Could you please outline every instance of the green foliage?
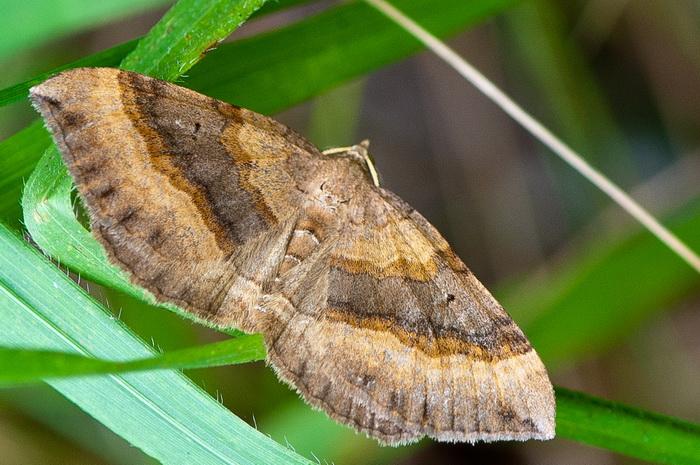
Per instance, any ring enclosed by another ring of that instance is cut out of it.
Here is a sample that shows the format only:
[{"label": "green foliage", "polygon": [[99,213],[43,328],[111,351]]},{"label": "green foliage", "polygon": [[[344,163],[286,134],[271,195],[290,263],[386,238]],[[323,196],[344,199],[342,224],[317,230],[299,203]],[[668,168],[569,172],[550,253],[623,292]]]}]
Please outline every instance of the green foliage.
[{"label": "green foliage", "polygon": [[[246,425],[174,368],[213,366],[259,359],[264,355],[259,336],[246,336],[210,346],[167,352],[160,356],[12,231],[2,225],[0,233],[0,345],[15,351],[0,351],[0,381],[7,386],[46,378],[51,386],[135,446],[164,463],[180,463],[185,455],[194,463],[307,463],[305,459]],[[214,97],[267,114],[280,111],[416,52],[419,45],[404,32],[363,2],[346,3],[272,32],[221,45],[204,57],[204,53],[228,35],[263,3],[222,0],[180,0],[146,36],[64,66],[120,66],[169,80],[182,79],[182,84]],[[698,289],[698,276],[648,234],[632,230],[622,236],[589,242],[557,266],[545,280],[520,280],[496,293],[531,339],[548,366],[555,366],[603,352],[666,306],[677,303]],[[0,218],[14,229],[20,228],[20,217],[34,240],[50,257],[84,277],[149,303],[149,297],[104,260],[104,252],[74,217],[71,181],[40,122],[36,122],[0,144]],[[558,435],[658,463],[699,463],[700,435],[699,426],[559,388],[557,392]],[[395,4],[439,36],[452,34],[477,21],[493,16],[517,2],[507,0],[465,1],[403,0]],[[344,454],[338,444],[347,444],[349,461],[379,463],[406,452],[391,450],[375,453],[376,448],[305,408],[288,415],[297,419],[296,431],[314,431],[313,435],[301,435],[295,445],[311,440],[309,449],[326,453],[329,461]],[[675,207],[680,211],[668,219],[678,233],[697,249],[700,209],[696,201]],[[112,8],[78,15],[62,29],[67,31],[112,20],[116,11],[134,11],[136,1],[109,2]],[[585,132],[576,132],[578,122],[587,117],[586,127],[609,117],[597,99],[580,114],[561,117],[579,146],[586,146]],[[47,36],[57,23],[46,17],[26,36],[2,42],[15,53]],[[25,98],[28,88],[54,71],[0,91],[0,106]],[[536,70],[564,70],[568,52],[555,49],[556,60]],[[548,94],[554,103],[589,86],[572,87]],[[615,129],[605,124],[606,139],[617,140]],[[57,377],[109,372],[110,376]],[[21,11],[20,3],[8,5],[5,11]],[[542,44],[559,38],[544,35]],[[289,2],[281,2],[273,8],[284,8]],[[82,2],[68,2],[78,10]],[[510,33],[525,34],[513,26]],[[614,280],[615,288],[604,285]],[[25,186],[21,208],[20,193]]]},{"label": "green foliage", "polygon": [[660,463],[685,464],[699,463],[700,458],[700,450],[697,445],[700,434],[700,425],[687,422],[586,395],[557,387],[556,392],[558,401],[557,418],[557,432],[565,437],[647,460]]},{"label": "green foliage", "polygon": [[[182,463],[183,456],[196,463],[309,463],[302,458],[253,429],[200,389],[181,373],[173,370],[158,370],[142,373],[117,375],[51,379],[46,382],[102,423],[148,454],[164,463]],[[64,352],[70,354],[61,362],[76,361],[76,354],[120,362],[155,356],[155,350],[131,332],[37,251],[6,228],[0,224],[0,248],[3,252],[0,262],[0,339],[7,348]],[[26,364],[28,370],[39,369],[46,354],[16,352],[12,359],[3,358],[3,370],[11,371],[15,362]],[[259,337],[239,340],[243,358],[255,359],[261,355]],[[46,374],[50,376],[62,371],[60,366],[53,366]],[[198,360],[222,355],[210,353],[199,355]],[[191,358],[196,353],[163,357]],[[63,371],[69,373],[80,366],[64,366]]]}]

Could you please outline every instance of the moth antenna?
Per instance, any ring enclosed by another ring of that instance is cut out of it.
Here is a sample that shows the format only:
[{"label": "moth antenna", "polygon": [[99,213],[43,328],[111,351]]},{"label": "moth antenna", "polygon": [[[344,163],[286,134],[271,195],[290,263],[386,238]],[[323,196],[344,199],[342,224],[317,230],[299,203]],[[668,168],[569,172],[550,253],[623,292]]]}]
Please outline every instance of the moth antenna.
[{"label": "moth antenna", "polygon": [[380,187],[380,183],[378,173],[368,151],[369,145],[369,140],[367,138],[358,144],[350,147],[338,147],[325,150],[321,153],[325,155],[331,155],[341,153],[346,153],[346,152],[354,154],[359,158],[361,158],[364,162],[368,172],[375,187]]}]

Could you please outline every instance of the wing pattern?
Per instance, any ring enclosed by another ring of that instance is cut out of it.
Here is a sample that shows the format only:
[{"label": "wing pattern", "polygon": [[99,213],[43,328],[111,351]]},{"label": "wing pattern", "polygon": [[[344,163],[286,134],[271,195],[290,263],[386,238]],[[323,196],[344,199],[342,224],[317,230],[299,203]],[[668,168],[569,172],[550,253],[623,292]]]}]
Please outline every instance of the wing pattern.
[{"label": "wing pattern", "polygon": [[133,281],[151,291],[158,300],[172,302],[217,325],[263,333],[269,361],[281,378],[296,388],[309,403],[326,411],[330,417],[389,444],[410,443],[426,435],[444,441],[549,439],[554,433],[554,395],[546,370],[520,329],[426,220],[393,193],[373,185],[364,164],[364,145],[328,157],[299,135],[268,117],[220,102],[174,85],[130,72],[99,68],[68,70],[31,89],[32,100],[45,118],[90,214],[93,231],[113,262],[127,271]]}]

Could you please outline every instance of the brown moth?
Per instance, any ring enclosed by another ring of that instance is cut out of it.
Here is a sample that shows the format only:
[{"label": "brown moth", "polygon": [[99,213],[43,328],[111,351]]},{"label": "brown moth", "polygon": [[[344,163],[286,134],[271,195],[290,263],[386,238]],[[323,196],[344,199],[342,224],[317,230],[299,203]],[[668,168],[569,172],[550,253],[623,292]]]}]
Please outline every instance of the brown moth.
[{"label": "brown moth", "polygon": [[513,320],[467,268],[433,226],[396,195],[376,185],[367,164],[366,144],[325,154],[292,130],[269,118],[156,79],[126,71],[83,68],[59,73],[30,90],[33,102],[43,116],[90,213],[93,233],[105,248],[111,261],[128,273],[133,282],[149,290],[160,301],[171,302],[216,325],[264,335],[269,361],[281,378],[295,388],[308,403],[325,411],[330,417],[386,444],[407,444],[426,436],[442,441],[476,441],[546,439],[554,437],[555,404],[552,386],[542,362]]}]

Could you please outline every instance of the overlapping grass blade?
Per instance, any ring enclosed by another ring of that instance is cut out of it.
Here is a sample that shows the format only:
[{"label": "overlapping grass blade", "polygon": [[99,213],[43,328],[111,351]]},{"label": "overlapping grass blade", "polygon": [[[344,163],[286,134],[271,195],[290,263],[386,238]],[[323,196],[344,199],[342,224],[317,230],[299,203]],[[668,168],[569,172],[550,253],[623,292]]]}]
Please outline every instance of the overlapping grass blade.
[{"label": "overlapping grass blade", "polygon": [[[95,418],[139,448],[164,463],[182,463],[185,457],[193,463],[281,463],[296,464],[308,462],[247,425],[179,372],[172,370],[160,370],[142,373],[49,380],[52,386]],[[132,333],[30,245],[0,224],[0,309],[0,340],[4,346],[22,349],[41,349],[101,358],[118,362],[155,356],[156,352]],[[245,351],[255,351],[259,347],[259,341],[251,340]]]}]

